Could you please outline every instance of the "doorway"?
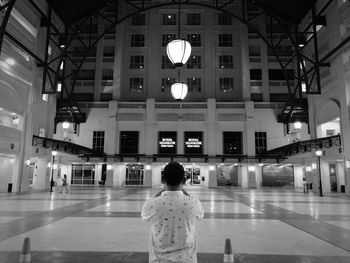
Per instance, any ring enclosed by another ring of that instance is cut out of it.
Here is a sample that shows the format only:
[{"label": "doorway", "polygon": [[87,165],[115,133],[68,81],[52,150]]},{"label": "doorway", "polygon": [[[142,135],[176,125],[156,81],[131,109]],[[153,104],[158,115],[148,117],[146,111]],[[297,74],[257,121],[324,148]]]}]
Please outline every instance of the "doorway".
[{"label": "doorway", "polygon": [[144,173],[144,165],[140,164],[127,164],[126,167],[126,174],[125,185],[131,186],[139,186],[143,185]]},{"label": "doorway", "polygon": [[331,192],[338,192],[337,181],[337,175],[336,164],[334,164],[330,163],[329,166],[330,183],[330,185]]},{"label": "doorway", "polygon": [[196,168],[193,167],[189,168],[185,168],[185,178],[186,184],[191,185],[201,185],[202,180],[201,175],[200,168]]}]

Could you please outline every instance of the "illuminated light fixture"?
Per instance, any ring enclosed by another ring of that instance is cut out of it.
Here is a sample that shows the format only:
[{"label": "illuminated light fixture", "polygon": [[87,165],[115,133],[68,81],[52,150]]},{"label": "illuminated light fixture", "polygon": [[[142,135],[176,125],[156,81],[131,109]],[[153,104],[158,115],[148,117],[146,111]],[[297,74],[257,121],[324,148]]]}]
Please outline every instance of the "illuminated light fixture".
[{"label": "illuminated light fixture", "polygon": [[237,162],[236,164],[235,162],[234,166],[238,166]]},{"label": "illuminated light fixture", "polygon": [[334,120],[336,121],[340,121],[340,118],[338,117]]},{"label": "illuminated light fixture", "polygon": [[307,172],[311,172],[312,171],[312,167],[308,166],[307,165],[306,170]]},{"label": "illuminated light fixture", "polygon": [[12,58],[7,58],[5,61],[5,63],[11,66],[12,66],[16,64],[16,61]]},{"label": "illuminated light fixture", "polygon": [[259,166],[264,166],[264,164],[263,163],[259,163]]},{"label": "illuminated light fixture", "polygon": [[57,155],[57,151],[52,151],[52,156],[56,156]]},{"label": "illuminated light fixture", "polygon": [[186,97],[188,90],[187,84],[178,82],[179,83],[176,83],[172,84],[171,89],[171,93],[174,99],[178,100],[176,101],[181,101]]},{"label": "illuminated light fixture", "polygon": [[16,116],[17,114],[13,112],[11,114],[12,116]]},{"label": "illuminated light fixture", "polygon": [[0,108],[0,111],[4,110],[1,106]]},{"label": "illuminated light fixture", "polygon": [[180,8],[180,1],[178,7],[178,18],[179,16],[178,23],[178,39],[173,40],[168,43],[166,49],[167,55],[169,59],[175,66],[176,67],[181,67],[186,63],[190,56],[191,52],[191,44],[186,40],[180,38],[180,21],[181,23],[180,16],[181,11]]},{"label": "illuminated light fixture", "polygon": [[110,170],[112,170],[112,165],[108,164],[107,167],[108,172]]},{"label": "illuminated light fixture", "polygon": [[215,171],[215,166],[214,165],[210,165],[209,167],[209,171]]},{"label": "illuminated light fixture", "polygon": [[146,170],[151,170],[151,165],[148,165],[148,163],[145,167]]},{"label": "illuminated light fixture", "polygon": [[185,40],[181,39],[175,39],[168,43],[166,50],[169,59],[175,66],[176,67],[181,67],[186,63],[190,56],[191,52],[191,46],[189,42]]},{"label": "illuminated light fixture", "polygon": [[65,121],[65,122],[62,123],[62,127],[65,131],[66,130],[69,128],[70,124],[70,123]]},{"label": "illuminated light fixture", "polygon": [[28,159],[26,161],[26,165],[29,166],[30,166],[31,161]]},{"label": "illuminated light fixture", "polygon": [[303,35],[299,35],[297,38],[297,42],[299,47],[301,48],[304,47],[307,41],[306,37]]},{"label": "illuminated light fixture", "polygon": [[317,167],[316,163],[312,163],[311,166],[314,171]]},{"label": "illuminated light fixture", "polygon": [[51,164],[52,163],[48,162],[47,167],[50,168],[51,168]]},{"label": "illuminated light fixture", "polygon": [[248,166],[248,171],[253,172],[255,171],[255,166]]},{"label": "illuminated light fixture", "polygon": [[323,152],[321,150],[317,150],[315,153],[317,157],[318,155],[318,157],[322,156]]},{"label": "illuminated light fixture", "polygon": [[57,92],[61,92],[62,90],[62,84],[63,83],[59,82],[57,84]]},{"label": "illuminated light fixture", "polygon": [[306,83],[305,82],[301,82],[301,88],[302,92],[306,93],[305,92],[307,91],[306,87]]},{"label": "illuminated light fixture", "polygon": [[293,124],[295,129],[299,130],[300,128],[301,130],[302,124],[300,121],[295,121],[297,122],[293,122],[295,123]]},{"label": "illuminated light fixture", "polygon": [[64,68],[64,61],[62,61],[60,65],[60,70],[63,70]]}]

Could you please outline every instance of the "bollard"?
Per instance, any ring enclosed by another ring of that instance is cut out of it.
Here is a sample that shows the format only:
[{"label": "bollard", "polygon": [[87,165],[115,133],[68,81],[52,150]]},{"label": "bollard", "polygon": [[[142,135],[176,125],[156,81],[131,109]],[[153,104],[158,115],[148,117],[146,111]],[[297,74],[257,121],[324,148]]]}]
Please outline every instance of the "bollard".
[{"label": "bollard", "polygon": [[30,242],[30,238],[27,237],[24,239],[22,251],[19,259],[19,263],[30,263],[31,261],[31,253]]},{"label": "bollard", "polygon": [[234,255],[233,257],[231,242],[229,238],[228,237],[225,241],[224,259],[223,263],[230,263],[234,262]]}]

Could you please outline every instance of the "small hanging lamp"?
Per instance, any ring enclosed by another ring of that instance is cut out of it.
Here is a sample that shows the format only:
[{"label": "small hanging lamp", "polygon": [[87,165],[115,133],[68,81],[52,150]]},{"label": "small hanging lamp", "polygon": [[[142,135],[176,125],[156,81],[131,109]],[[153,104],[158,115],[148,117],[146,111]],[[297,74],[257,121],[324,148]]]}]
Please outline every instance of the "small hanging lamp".
[{"label": "small hanging lamp", "polygon": [[174,99],[178,100],[176,101],[181,101],[186,97],[188,90],[187,84],[179,82],[172,84],[171,89],[171,93]]},{"label": "small hanging lamp", "polygon": [[191,44],[186,40],[180,38],[180,22],[181,24],[180,15],[180,1],[178,7],[178,38],[169,42],[167,45],[166,49],[167,55],[169,59],[174,65],[176,67],[181,67],[186,63],[190,56],[191,52]]}]

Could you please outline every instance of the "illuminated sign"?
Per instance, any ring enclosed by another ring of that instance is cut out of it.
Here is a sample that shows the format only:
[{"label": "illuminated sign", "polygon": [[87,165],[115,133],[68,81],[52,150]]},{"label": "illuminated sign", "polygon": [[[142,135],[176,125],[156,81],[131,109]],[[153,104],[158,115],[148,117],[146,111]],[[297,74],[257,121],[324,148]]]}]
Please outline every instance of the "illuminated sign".
[{"label": "illuminated sign", "polygon": [[185,132],[184,135],[184,147],[185,145],[184,153],[187,154],[203,154],[203,132]]},{"label": "illuminated sign", "polygon": [[160,147],[165,148],[167,147],[172,148],[175,146],[175,140],[174,142],[172,138],[161,138],[161,141],[159,141]]},{"label": "illuminated sign", "polygon": [[176,145],[177,134],[176,132],[166,131],[160,131],[158,135],[158,154],[176,154],[177,152],[177,143]]},{"label": "illuminated sign", "polygon": [[201,140],[200,142],[198,138],[188,138],[188,139],[185,143],[187,147],[192,148],[200,148],[202,144]]}]

